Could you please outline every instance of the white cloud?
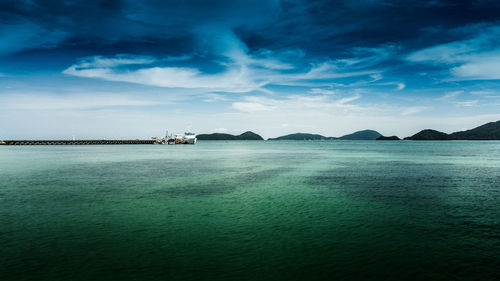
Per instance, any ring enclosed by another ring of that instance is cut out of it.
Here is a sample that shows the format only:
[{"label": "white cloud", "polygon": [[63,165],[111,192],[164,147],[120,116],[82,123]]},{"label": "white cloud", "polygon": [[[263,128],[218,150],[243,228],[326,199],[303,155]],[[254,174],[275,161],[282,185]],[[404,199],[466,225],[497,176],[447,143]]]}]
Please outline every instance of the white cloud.
[{"label": "white cloud", "polygon": [[299,73],[282,73],[278,71],[285,68],[284,64],[280,64],[276,61],[265,59],[258,59],[250,57],[240,50],[228,53],[232,61],[221,63],[226,67],[225,71],[214,74],[205,74],[196,68],[167,66],[146,67],[129,70],[124,70],[123,66],[132,65],[146,65],[162,60],[146,57],[136,57],[131,56],[106,58],[101,56],[84,59],[64,70],[64,74],[80,77],[101,79],[110,81],[134,83],[160,87],[198,89],[204,89],[212,91],[231,92],[238,93],[256,91],[267,91],[263,88],[268,84],[283,85],[290,85],[299,81],[312,81],[333,79],[377,74],[377,71],[371,70],[350,71],[340,67],[335,62],[329,61],[313,65],[307,72]]},{"label": "white cloud", "polygon": [[437,64],[440,63],[452,63],[463,60],[472,52],[476,49],[465,42],[454,42],[446,44],[431,47],[417,51],[407,56],[407,60],[414,62],[421,62]]},{"label": "white cloud", "polygon": [[38,94],[26,94],[4,95],[0,96],[0,109],[9,110],[78,110],[117,107],[141,107],[172,103],[167,100],[147,99],[143,97],[124,94],[97,94],[80,94],[60,95]]},{"label": "white cloud", "polygon": [[384,83],[375,83],[374,85],[391,86],[393,85],[396,86],[396,91],[400,91],[406,88],[406,84],[399,82],[386,82]]},{"label": "white cloud", "polygon": [[376,73],[369,76],[374,80],[370,81],[373,82],[383,79],[383,77],[380,73]]},{"label": "white cloud", "polygon": [[309,92],[309,93],[314,94],[328,95],[332,95],[336,92],[335,91],[327,89],[319,88],[312,88]]},{"label": "white cloud", "polygon": [[455,91],[447,93],[441,97],[436,100],[438,100],[453,104],[462,107],[469,107],[477,105],[478,101],[480,100],[458,100],[458,97],[463,95],[466,92],[462,90],[457,90],[459,91]]},{"label": "white cloud", "polygon": [[232,104],[232,107],[240,111],[249,112],[267,111],[271,111],[275,109],[275,107],[273,106],[266,105],[261,103],[253,102],[236,102]]},{"label": "white cloud", "polygon": [[459,95],[464,93],[464,91],[462,90],[457,90],[459,91],[455,91],[444,94],[441,98],[438,99],[442,100],[448,100],[453,99]]},{"label": "white cloud", "polygon": [[477,58],[459,66],[451,69],[451,73],[459,80],[493,80],[500,79],[500,52],[497,54],[495,54],[488,58]]},{"label": "white cloud", "polygon": [[217,129],[212,129],[211,132],[216,133],[224,133],[228,132],[228,129],[226,128],[215,128]]},{"label": "white cloud", "polygon": [[359,93],[354,95],[338,99],[331,99],[330,96],[324,95],[320,96],[298,95],[290,95],[282,99],[274,99],[261,97],[249,96],[245,97],[244,101],[232,103],[232,108],[245,112],[270,111],[294,113],[307,111],[326,110],[336,109],[341,110],[360,110],[364,108],[350,103],[362,97]]},{"label": "white cloud", "polygon": [[284,84],[288,81],[300,80],[323,79],[331,79],[351,77],[357,76],[372,75],[377,73],[380,71],[372,70],[356,70],[352,71],[348,68],[341,67],[336,61],[327,61],[319,64],[315,64],[308,72],[300,74],[283,76]]},{"label": "white cloud", "polygon": [[[40,137],[58,138],[74,135],[78,137],[135,138],[143,138],[162,134],[166,128],[171,132],[184,132],[191,123],[195,132],[208,132],[216,130],[220,132],[239,132],[251,130],[266,137],[273,137],[289,133],[302,132],[318,133],[329,136],[338,136],[367,128],[376,130],[386,135],[396,135],[403,137],[413,134],[424,128],[430,128],[450,132],[466,126],[474,127],[490,121],[500,119],[500,114],[480,115],[480,112],[458,118],[448,116],[450,112],[456,112],[458,105],[452,103],[443,111],[432,111],[424,105],[407,107],[372,104],[363,104],[361,98],[367,94],[339,92],[335,95],[290,95],[282,98],[257,96],[242,97],[230,112],[221,112],[220,107],[209,107],[201,111],[188,100],[184,100],[183,106],[175,99],[175,105],[169,106],[167,97],[146,95],[140,93],[123,95],[99,93],[88,94],[52,95],[41,94],[0,96],[0,111],[10,118],[0,126],[0,134],[3,138]],[[150,110],[147,106],[156,106],[162,106],[162,110]],[[430,110],[424,114],[417,114],[425,110]],[[179,114],[173,114],[177,108]]]},{"label": "white cloud", "polygon": [[470,91],[469,93],[473,95],[491,95],[496,93],[493,91]]},{"label": "white cloud", "polygon": [[352,101],[354,101],[362,97],[360,96],[362,95],[357,94],[355,95],[350,97],[346,97],[341,99],[337,101],[337,105],[344,105]]},{"label": "white cloud", "polygon": [[467,40],[457,41],[431,47],[417,51],[409,55],[406,59],[411,62],[439,65],[443,64],[450,67],[450,73],[454,78],[450,80],[455,80],[459,81],[466,80],[495,80],[500,79],[500,50],[497,40],[500,35],[500,26],[489,27],[479,26],[481,29],[478,36]]},{"label": "white cloud", "polygon": [[382,79],[381,70],[367,69],[391,57],[394,47],[368,48],[356,48],[352,50],[353,58],[341,59],[328,59],[322,62],[311,63],[309,68],[304,68],[297,69],[296,65],[304,65],[300,60],[304,55],[301,51],[287,50],[280,52],[275,52],[268,50],[261,50],[251,53],[246,45],[229,30],[218,31],[215,37],[206,38],[209,49],[221,58],[215,62],[226,68],[222,71],[217,73],[206,73],[195,67],[178,66],[175,61],[190,59],[189,56],[158,58],[123,54],[112,57],[99,56],[83,58],[63,71],[64,74],[80,77],[100,79],[110,81],[134,83],[159,87],[197,89],[212,91],[240,93],[255,91],[270,92],[264,88],[268,85],[292,85],[308,83],[312,85],[321,85],[332,79],[363,76],[371,76],[372,80],[362,82],[369,83]]},{"label": "white cloud", "polygon": [[212,94],[206,94],[204,100],[203,98],[203,102],[211,103],[219,101],[227,101],[228,99],[224,96],[219,94],[215,94],[211,93]]},{"label": "white cloud", "polygon": [[81,77],[96,78],[112,81],[126,82],[135,83],[153,86],[173,88],[206,89],[213,91],[240,92],[247,92],[257,90],[265,84],[264,82],[257,82],[250,77],[251,70],[244,66],[236,67],[232,67],[225,72],[218,74],[203,74],[198,69],[178,67],[155,67],[129,71],[122,71],[111,68],[101,68],[79,69],[79,65],[73,65],[62,73]]},{"label": "white cloud", "polygon": [[113,57],[106,57],[100,56],[88,57],[80,59],[78,63],[78,68],[105,68],[126,65],[150,64],[156,62],[157,60],[156,58],[148,56],[142,56],[122,54],[118,54]]},{"label": "white cloud", "polygon": [[427,110],[431,109],[431,107],[423,106],[415,106],[413,107],[402,108],[404,109],[401,111],[401,115],[405,116],[410,115],[416,114],[421,112]]},{"label": "white cloud", "polygon": [[397,83],[397,89],[398,91],[402,90],[407,86],[403,83]]},{"label": "white cloud", "polygon": [[467,100],[465,101],[458,101],[454,102],[456,105],[464,107],[471,107],[477,105],[478,101],[479,100]]},{"label": "white cloud", "polygon": [[385,46],[372,48],[360,47],[356,47],[350,50],[351,55],[352,53],[352,58],[343,59],[339,59],[335,61],[337,65],[343,65],[358,69],[363,68],[372,67],[390,58],[397,52],[398,46],[392,45],[387,45]]}]

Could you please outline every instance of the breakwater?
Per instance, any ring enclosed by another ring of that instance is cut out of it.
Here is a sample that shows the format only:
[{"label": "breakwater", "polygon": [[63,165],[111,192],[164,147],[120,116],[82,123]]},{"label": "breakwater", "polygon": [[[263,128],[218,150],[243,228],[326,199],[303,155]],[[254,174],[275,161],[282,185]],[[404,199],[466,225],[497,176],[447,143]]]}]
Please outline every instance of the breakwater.
[{"label": "breakwater", "polygon": [[156,142],[153,140],[3,140],[5,141],[0,141],[0,145],[108,145],[129,144],[153,144]]}]

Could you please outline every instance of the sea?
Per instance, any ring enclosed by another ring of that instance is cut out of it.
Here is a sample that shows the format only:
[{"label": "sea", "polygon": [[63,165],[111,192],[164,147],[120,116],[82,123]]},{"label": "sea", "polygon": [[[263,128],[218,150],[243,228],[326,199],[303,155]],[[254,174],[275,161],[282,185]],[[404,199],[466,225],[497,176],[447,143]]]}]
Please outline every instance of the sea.
[{"label": "sea", "polygon": [[0,146],[0,280],[269,280],[498,280],[500,276],[500,141],[489,141],[200,141],[195,145]]}]

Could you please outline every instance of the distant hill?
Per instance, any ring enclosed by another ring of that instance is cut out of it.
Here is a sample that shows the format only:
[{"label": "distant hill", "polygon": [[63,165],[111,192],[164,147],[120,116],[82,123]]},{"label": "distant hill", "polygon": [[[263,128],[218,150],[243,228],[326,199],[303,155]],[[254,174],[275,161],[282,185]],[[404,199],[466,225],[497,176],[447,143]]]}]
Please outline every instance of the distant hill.
[{"label": "distant hill", "polygon": [[319,134],[299,133],[291,134],[275,138],[271,138],[268,140],[375,140],[382,135],[376,131],[372,130],[364,130],[362,131],[358,131],[351,134],[345,135],[339,138],[333,137],[327,137]]},{"label": "distant hill", "polygon": [[381,136],[382,136],[379,132],[372,130],[361,130],[363,131],[358,131],[351,134],[345,135],[337,139],[344,140],[375,140]]},{"label": "distant hill", "polygon": [[[470,130],[455,132],[451,134],[446,134],[446,133],[430,129],[423,130],[412,136],[404,138],[404,140],[500,140],[500,121],[488,123]],[[396,136],[385,137],[373,130],[362,130],[338,138],[334,137],[327,137],[318,134],[300,133],[291,134],[275,138],[271,138],[268,140],[401,140]]]},{"label": "distant hill", "polygon": [[238,135],[234,135],[222,133],[204,134],[200,134],[196,136],[198,140],[264,140],[261,136],[250,131],[248,131]]},{"label": "distant hill", "polygon": [[406,137],[405,140],[500,140],[500,120],[495,122],[491,122],[475,128],[470,130],[456,132],[449,134],[429,129],[423,130],[416,134],[410,137]]},{"label": "distant hill", "polygon": [[495,122],[491,122],[475,128],[470,130],[455,132],[449,135],[449,139],[454,140],[500,140],[500,120]]},{"label": "distant hill", "polygon": [[318,134],[298,133],[294,133],[296,134],[291,134],[274,138],[269,138],[269,140],[316,140],[329,139],[333,139]]},{"label": "distant hill", "polygon": [[395,136],[381,136],[376,139],[377,140],[402,140],[399,137]]},{"label": "distant hill", "polygon": [[434,130],[429,129],[425,129],[414,135],[413,136],[404,138],[406,140],[449,140],[448,134]]}]

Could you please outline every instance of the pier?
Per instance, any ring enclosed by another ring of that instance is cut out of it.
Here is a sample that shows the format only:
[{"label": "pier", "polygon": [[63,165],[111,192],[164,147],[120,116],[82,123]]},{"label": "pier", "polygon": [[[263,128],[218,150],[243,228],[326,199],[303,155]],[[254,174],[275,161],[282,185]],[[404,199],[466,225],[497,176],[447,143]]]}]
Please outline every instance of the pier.
[{"label": "pier", "polygon": [[155,140],[3,140],[5,141],[0,141],[0,145],[112,145],[141,144],[155,144]]}]

